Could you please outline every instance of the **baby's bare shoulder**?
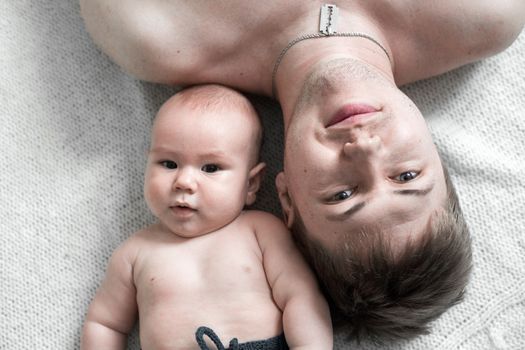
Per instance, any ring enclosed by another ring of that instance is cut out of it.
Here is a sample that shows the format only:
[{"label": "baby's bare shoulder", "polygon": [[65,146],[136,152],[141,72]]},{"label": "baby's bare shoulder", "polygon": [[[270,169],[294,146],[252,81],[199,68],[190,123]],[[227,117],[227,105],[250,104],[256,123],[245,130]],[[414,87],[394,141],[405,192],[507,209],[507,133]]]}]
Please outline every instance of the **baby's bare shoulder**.
[{"label": "baby's bare shoulder", "polygon": [[162,259],[166,259],[170,257],[176,258],[176,256],[169,253],[170,247],[174,246],[174,235],[169,234],[161,229],[159,225],[155,224],[144,228],[136,232],[126,239],[115,251],[113,255],[120,259],[124,259],[132,265],[135,271],[139,271],[143,266],[156,257],[162,257]]},{"label": "baby's bare shoulder", "polygon": [[266,224],[276,226],[285,226],[281,219],[271,213],[259,210],[244,210],[241,214],[239,218],[245,222],[252,223],[256,225],[262,225]]},{"label": "baby's bare shoulder", "polygon": [[142,247],[150,245],[155,244],[155,242],[160,241],[160,236],[157,229],[153,225],[144,228],[134,233],[130,236],[124,241],[119,246],[116,251],[130,252],[140,250]]},{"label": "baby's bare shoulder", "polygon": [[256,210],[243,211],[243,220],[252,227],[254,233],[261,247],[276,246],[282,245],[283,243],[292,241],[292,237],[290,232],[281,219],[270,213]]}]

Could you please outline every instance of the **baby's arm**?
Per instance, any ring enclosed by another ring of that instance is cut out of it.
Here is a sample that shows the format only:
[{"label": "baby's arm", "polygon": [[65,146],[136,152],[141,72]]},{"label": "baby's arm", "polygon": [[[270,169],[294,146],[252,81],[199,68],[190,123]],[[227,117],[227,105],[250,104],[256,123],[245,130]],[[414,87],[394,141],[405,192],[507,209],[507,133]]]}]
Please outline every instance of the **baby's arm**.
[{"label": "baby's arm", "polygon": [[81,350],[112,349],[125,349],[128,335],[133,328],[137,315],[136,292],[133,280],[133,275],[134,245],[127,241],[114,252],[107,269],[106,276],[89,307],[83,329],[81,344]]},{"label": "baby's arm", "polygon": [[311,349],[316,350],[333,349],[333,333],[328,305],[321,293],[314,275],[293,242],[291,234],[280,220],[269,214],[261,212],[250,212],[250,215],[254,215],[254,220],[257,238],[263,254],[263,262],[268,281],[272,289],[273,298],[283,313],[283,327],[287,342],[291,349]]}]

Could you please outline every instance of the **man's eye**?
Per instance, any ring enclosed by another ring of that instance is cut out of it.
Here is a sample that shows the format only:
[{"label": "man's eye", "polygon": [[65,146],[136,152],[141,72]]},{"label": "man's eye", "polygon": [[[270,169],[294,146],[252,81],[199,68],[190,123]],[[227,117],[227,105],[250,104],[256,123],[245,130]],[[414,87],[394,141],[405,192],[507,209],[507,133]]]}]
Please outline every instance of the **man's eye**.
[{"label": "man's eye", "polygon": [[219,166],[218,166],[214,164],[206,164],[200,169],[203,171],[207,173],[212,173],[216,172],[220,170]]},{"label": "man's eye", "polygon": [[177,164],[175,162],[171,161],[161,161],[160,164],[164,167],[168,169],[175,169],[177,168]]},{"label": "man's eye", "polygon": [[408,182],[416,178],[419,174],[419,172],[413,171],[407,171],[409,172],[404,172],[397,176],[396,179],[397,181],[402,182]]},{"label": "man's eye", "polygon": [[341,191],[332,196],[331,200],[332,202],[336,202],[345,200],[349,198],[353,195],[354,191],[355,190],[351,189],[349,190]]}]

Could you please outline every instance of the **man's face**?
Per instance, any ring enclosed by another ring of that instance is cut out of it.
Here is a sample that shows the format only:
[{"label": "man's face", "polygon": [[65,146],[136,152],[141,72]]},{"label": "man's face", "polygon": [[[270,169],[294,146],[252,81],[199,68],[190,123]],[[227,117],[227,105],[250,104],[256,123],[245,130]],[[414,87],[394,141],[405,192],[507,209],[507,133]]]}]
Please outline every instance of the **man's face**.
[{"label": "man's face", "polygon": [[421,232],[426,225],[432,212],[444,204],[446,193],[444,175],[438,154],[422,115],[413,103],[396,87],[380,75],[361,67],[347,69],[344,65],[336,64],[308,78],[286,130],[284,172],[278,175],[277,184],[284,210],[292,215],[291,205],[295,206],[309,234],[328,247],[333,246],[345,236],[357,233],[365,226],[372,226],[390,233],[393,243],[405,241],[409,235]]},{"label": "man's face", "polygon": [[214,231],[227,224],[237,217],[249,199],[249,181],[252,175],[253,155],[257,124],[249,121],[247,117],[234,109],[219,111],[197,111],[185,104],[172,105],[163,107],[156,118],[152,133],[151,147],[148,158],[144,190],[146,200],[151,211],[165,227],[180,236],[193,237]]}]

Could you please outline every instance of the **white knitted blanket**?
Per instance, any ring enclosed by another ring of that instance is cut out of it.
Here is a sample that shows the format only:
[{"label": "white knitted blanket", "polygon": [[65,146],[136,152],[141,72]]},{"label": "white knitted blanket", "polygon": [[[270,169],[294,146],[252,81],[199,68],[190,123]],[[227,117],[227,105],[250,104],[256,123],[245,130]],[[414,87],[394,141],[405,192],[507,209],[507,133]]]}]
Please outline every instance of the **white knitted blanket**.
[{"label": "white knitted blanket", "polygon": [[[141,82],[124,73],[93,45],[83,26],[77,1],[3,0],[0,6],[0,349],[78,349],[82,323],[89,303],[101,281],[110,253],[129,235],[153,220],[143,201],[142,184],[150,125],[156,109],[176,90]],[[409,342],[385,347],[391,349],[525,349],[525,33],[508,50],[492,58],[462,68],[436,78],[410,85],[405,89],[426,116],[462,199],[463,208],[474,238],[474,271],[465,302],[453,308],[433,324],[432,334]],[[259,208],[280,213],[274,192],[273,177],[281,165],[282,131],[278,105],[268,99],[256,98],[254,102],[263,118],[267,138],[262,156],[271,164],[259,201]],[[337,336],[336,349],[374,349],[370,344],[354,345]],[[130,340],[129,349],[139,349],[136,333]]]}]

